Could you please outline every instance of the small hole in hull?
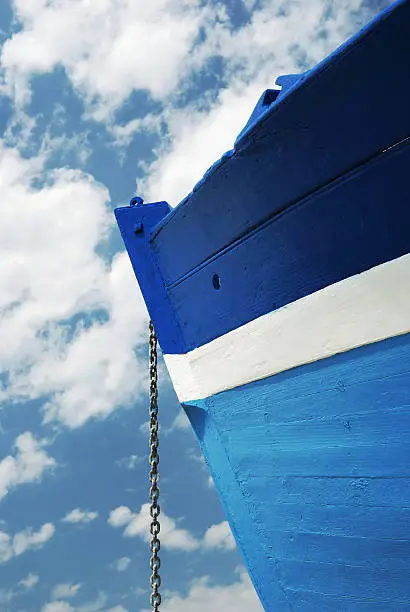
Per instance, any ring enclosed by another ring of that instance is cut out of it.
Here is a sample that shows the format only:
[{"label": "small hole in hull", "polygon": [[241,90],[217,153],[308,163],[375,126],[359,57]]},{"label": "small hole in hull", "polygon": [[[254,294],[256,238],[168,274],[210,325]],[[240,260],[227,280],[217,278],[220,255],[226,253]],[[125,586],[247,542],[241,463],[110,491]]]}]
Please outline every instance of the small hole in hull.
[{"label": "small hole in hull", "polygon": [[221,284],[219,275],[218,274],[214,274],[212,278],[212,282],[214,289],[218,290],[221,288]]}]

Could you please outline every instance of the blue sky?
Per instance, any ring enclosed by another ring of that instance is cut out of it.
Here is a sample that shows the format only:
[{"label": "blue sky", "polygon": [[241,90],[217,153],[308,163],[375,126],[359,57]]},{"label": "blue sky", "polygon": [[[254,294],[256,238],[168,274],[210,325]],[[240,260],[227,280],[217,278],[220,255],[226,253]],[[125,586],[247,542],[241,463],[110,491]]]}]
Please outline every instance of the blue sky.
[{"label": "blue sky", "polygon": [[[1,74],[0,79],[0,403],[0,612],[139,612],[148,609],[148,558],[146,519],[147,482],[146,313],[111,212],[136,194],[177,204],[217,157],[230,148],[260,95],[281,74],[302,71],[314,65],[390,3],[386,0],[241,0],[206,2],[191,0],[4,0],[0,5]],[[248,579],[192,433],[180,409],[163,367],[160,399],[163,532],[163,612],[202,612],[210,608],[254,612],[261,609]]]}]

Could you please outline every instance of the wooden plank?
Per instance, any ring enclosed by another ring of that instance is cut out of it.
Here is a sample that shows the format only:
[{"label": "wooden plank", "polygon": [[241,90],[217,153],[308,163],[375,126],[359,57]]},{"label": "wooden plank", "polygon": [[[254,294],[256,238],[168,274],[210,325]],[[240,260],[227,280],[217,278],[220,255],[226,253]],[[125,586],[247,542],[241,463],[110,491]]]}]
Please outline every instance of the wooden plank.
[{"label": "wooden plank", "polygon": [[409,539],[402,540],[389,538],[381,538],[376,535],[368,537],[337,535],[327,533],[280,529],[280,526],[273,526],[269,531],[269,539],[264,547],[266,555],[273,556],[277,559],[312,562],[319,563],[334,562],[360,566],[366,566],[370,569],[379,569],[388,568],[400,570],[408,570]]},{"label": "wooden plank", "polygon": [[[410,599],[408,560],[410,553],[410,473],[408,441],[410,437],[410,333],[357,349],[213,396],[194,404],[187,404],[186,409],[212,471],[215,482],[251,576],[257,577],[257,589],[267,610],[303,609],[304,601],[319,611],[332,604],[346,610],[367,609],[369,602],[386,602],[386,610],[397,609]],[[278,593],[286,598],[279,602]]]},{"label": "wooden plank", "polygon": [[198,188],[158,226],[153,246],[163,278],[168,285],[174,282],[264,220],[282,210],[395,143],[410,135],[410,77],[408,25],[410,21],[410,3],[406,0],[395,4],[372,25],[312,71],[300,85],[274,103],[268,117],[255,128],[230,158],[216,168]]},{"label": "wooden plank", "polygon": [[265,314],[185,354],[163,355],[178,397],[181,402],[195,401],[258,380],[359,347],[410,332],[410,253],[350,277],[289,304],[285,307]]},{"label": "wooden plank", "polygon": [[[371,571],[365,567],[347,564],[331,563],[326,564],[292,561],[283,561],[280,566],[281,584],[284,589],[294,586],[295,576],[298,577],[299,588],[334,595],[349,595],[354,598],[365,598],[399,603],[408,600],[408,570],[392,570],[387,568]],[[375,608],[375,610],[382,610],[382,608]]]},{"label": "wooden plank", "polygon": [[384,597],[372,598],[362,598],[348,596],[326,595],[311,590],[301,589],[286,589],[287,595],[292,605],[293,612],[380,612],[406,612],[410,611],[410,603],[408,599],[392,601],[387,601]]},{"label": "wooden plank", "polygon": [[[169,301],[181,328],[187,352],[256,318],[348,277],[410,252],[410,208],[408,198],[408,169],[410,162],[410,142],[385,154],[364,168],[311,197],[260,227],[250,235],[234,244],[180,283],[167,289]],[[220,280],[220,289],[215,289],[212,278],[216,273]],[[173,352],[163,345],[164,353]]]}]

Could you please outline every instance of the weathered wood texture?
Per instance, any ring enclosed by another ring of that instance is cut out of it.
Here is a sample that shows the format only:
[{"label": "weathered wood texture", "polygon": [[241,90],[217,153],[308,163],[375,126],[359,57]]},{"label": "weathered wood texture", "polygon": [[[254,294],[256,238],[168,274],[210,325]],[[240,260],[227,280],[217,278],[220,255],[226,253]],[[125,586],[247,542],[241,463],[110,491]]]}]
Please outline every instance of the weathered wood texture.
[{"label": "weathered wood texture", "polygon": [[[410,140],[402,145],[383,154],[373,161],[273,218],[230,246],[222,250],[217,256],[176,285],[167,289],[169,301],[182,330],[186,351],[191,350],[254,319],[341,280],[402,255],[410,252],[410,214],[408,169],[410,165]],[[237,215],[246,217],[248,210],[245,201],[237,209]],[[220,278],[220,290],[215,290],[212,280],[215,273]],[[179,235],[176,227],[175,241]]]},{"label": "weathered wood texture", "polygon": [[410,42],[408,34],[410,19],[410,1],[396,2],[367,28],[311,71],[301,83],[273,104],[269,113],[240,143],[233,155],[213,171],[199,187],[159,225],[153,244],[165,282],[171,284],[252,228],[338,177],[346,173],[410,134]]},{"label": "weathered wood texture", "polygon": [[316,610],[349,611],[376,610],[382,612],[410,610],[410,443],[410,333],[345,353],[222,393],[185,408],[198,437],[232,528],[266,611]]},{"label": "weathered wood texture", "polygon": [[[380,18],[274,102],[269,112],[238,143],[234,151],[212,170],[184,203],[170,214],[167,204],[116,210],[117,219],[164,353],[179,354],[195,349],[255,319],[348,278],[410,252],[409,164],[410,160],[410,78],[409,45],[410,0],[401,0],[388,9]],[[203,449],[233,531],[259,595],[267,612],[308,611],[388,612],[410,610],[410,461],[410,334],[405,334],[303,365],[186,405],[186,410]]]},{"label": "weathered wood texture", "polygon": [[164,358],[180,402],[206,398],[220,392],[257,380],[361,346],[410,332],[410,253],[392,260],[350,277],[257,318],[185,354],[165,354]]}]

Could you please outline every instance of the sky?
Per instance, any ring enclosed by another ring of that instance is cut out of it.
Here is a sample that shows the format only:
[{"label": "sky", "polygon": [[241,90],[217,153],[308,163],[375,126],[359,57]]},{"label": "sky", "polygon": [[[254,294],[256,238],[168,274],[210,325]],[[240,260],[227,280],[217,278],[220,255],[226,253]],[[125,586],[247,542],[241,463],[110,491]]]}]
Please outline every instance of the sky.
[{"label": "sky", "polygon": [[[308,70],[392,2],[388,0],[124,0],[0,0],[0,594],[0,612],[146,612],[149,608],[149,570],[147,502],[147,314],[114,220],[113,209],[138,194],[147,201],[166,200],[175,207],[214,161],[232,146],[263,90],[273,85],[276,76]],[[160,376],[162,612],[203,612],[211,609],[256,612],[262,610],[238,552],[194,436],[178,404],[162,362]]]}]

